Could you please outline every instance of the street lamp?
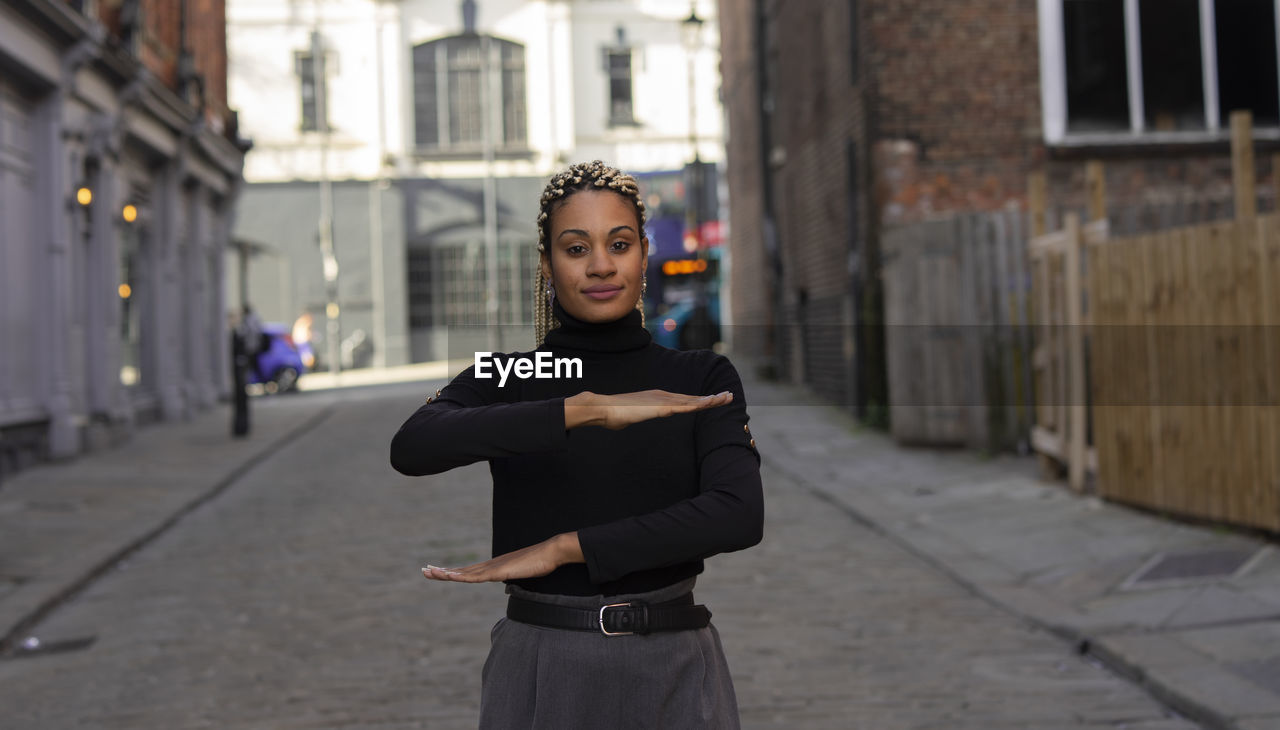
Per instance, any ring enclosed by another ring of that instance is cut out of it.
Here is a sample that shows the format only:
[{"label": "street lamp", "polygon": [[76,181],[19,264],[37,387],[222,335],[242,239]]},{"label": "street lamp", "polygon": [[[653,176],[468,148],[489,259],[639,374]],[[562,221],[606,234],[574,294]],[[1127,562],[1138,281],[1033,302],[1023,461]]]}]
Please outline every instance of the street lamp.
[{"label": "street lamp", "polygon": [[[705,256],[701,233],[701,206],[703,195],[703,173],[697,141],[696,84],[695,56],[700,47],[704,21],[696,13],[697,0],[691,0],[691,10],[689,16],[681,21],[681,32],[687,60],[689,121],[688,129],[692,160],[689,164],[688,191],[686,210],[686,250],[693,249],[697,262],[702,263]],[[707,348],[711,346],[711,319],[709,313],[707,282],[703,273],[696,273],[694,285],[695,308],[687,326],[690,330],[689,344],[695,347]]]},{"label": "street lamp", "polygon": [[696,131],[695,55],[701,43],[701,33],[704,21],[696,13],[696,0],[691,5],[691,11],[689,16],[681,21],[681,30],[687,58],[689,106],[689,138],[695,163],[699,158],[697,144]]}]

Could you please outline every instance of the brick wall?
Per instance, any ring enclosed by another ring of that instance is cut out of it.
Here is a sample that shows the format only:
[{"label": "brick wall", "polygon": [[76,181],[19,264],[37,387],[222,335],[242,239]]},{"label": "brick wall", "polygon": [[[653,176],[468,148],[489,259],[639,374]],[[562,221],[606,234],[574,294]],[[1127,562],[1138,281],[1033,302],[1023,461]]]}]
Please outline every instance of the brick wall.
[{"label": "brick wall", "polygon": [[[855,314],[867,310],[861,299],[876,299],[874,281],[855,287],[855,279],[874,270],[865,129],[867,114],[863,104],[865,73],[855,72],[852,12],[858,2],[787,2],[776,0],[721,0],[722,73],[729,117],[728,158],[733,256],[733,314],[735,323],[762,325],[735,328],[735,348],[763,356],[784,378],[807,383],[836,402],[855,403],[855,373],[869,369],[859,363],[877,356],[851,350],[855,337]],[[769,212],[773,213],[776,253],[768,249]]]},{"label": "brick wall", "polygon": [[[740,321],[764,321],[765,306],[776,321],[768,351],[783,374],[833,399],[864,407],[884,395],[878,242],[885,227],[922,221],[935,216],[1025,206],[1028,175],[1036,169],[1049,173],[1050,227],[1057,227],[1061,211],[1085,207],[1084,161],[1092,156],[1105,156],[1112,222],[1120,229],[1151,227],[1142,207],[1155,201],[1192,221],[1220,217],[1230,210],[1230,160],[1226,143],[1091,149],[1047,148],[1042,137],[1037,0],[721,0],[722,69],[729,126],[728,157],[735,291],[732,309]],[[1260,210],[1275,208],[1276,191],[1269,182],[1273,142],[1256,147]],[[780,251],[776,265],[767,252],[765,203],[771,199]],[[757,38],[756,13],[765,16],[763,37]],[[765,96],[758,93],[763,65]],[[776,302],[761,294],[778,290]]]},{"label": "brick wall", "polygon": [[1035,0],[878,0],[866,3],[867,69],[873,76],[876,122],[874,152],[878,208],[883,224],[911,222],[944,212],[994,209],[1025,196],[1027,172],[1042,153],[1041,138],[1037,9]]},{"label": "brick wall", "polygon": [[821,3],[763,0],[769,35],[763,47],[770,49],[772,98],[770,168],[782,267],[780,311],[786,315],[779,338],[785,341],[785,355],[779,359],[782,373],[793,380],[807,383],[822,395],[863,412],[868,402],[884,401],[876,390],[883,368],[874,331],[859,332],[859,321],[876,320],[879,303],[878,282],[872,274],[878,267],[873,233],[875,213],[871,208],[869,127],[872,112],[866,102],[872,81],[865,49],[867,3],[848,0]]},{"label": "brick wall", "polygon": [[[176,92],[180,91],[179,62],[183,45],[182,30],[184,5],[186,10],[185,29],[187,50],[192,54],[195,70],[203,80],[203,102],[207,121],[217,129],[227,128],[231,120],[227,104],[227,70],[225,0],[140,0],[137,4],[140,21],[134,46],[139,59],[165,86]],[[99,18],[118,42],[124,30],[126,0],[102,0],[98,6]],[[197,105],[201,103],[198,90],[192,90],[187,99]]]},{"label": "brick wall", "polygon": [[[1037,9],[1035,0],[866,0],[863,29],[873,129],[870,147],[879,225],[909,223],[946,213],[988,210],[1026,203],[1027,176],[1034,170],[1045,170],[1049,177],[1049,198],[1059,210],[1085,207],[1083,168],[1087,157],[1106,158],[1109,205],[1120,211],[1156,200],[1230,197],[1230,156],[1225,144],[1180,145],[1071,150],[1047,150],[1042,140]],[[1265,208],[1275,196],[1268,180],[1270,144],[1258,146],[1258,175]]]}]

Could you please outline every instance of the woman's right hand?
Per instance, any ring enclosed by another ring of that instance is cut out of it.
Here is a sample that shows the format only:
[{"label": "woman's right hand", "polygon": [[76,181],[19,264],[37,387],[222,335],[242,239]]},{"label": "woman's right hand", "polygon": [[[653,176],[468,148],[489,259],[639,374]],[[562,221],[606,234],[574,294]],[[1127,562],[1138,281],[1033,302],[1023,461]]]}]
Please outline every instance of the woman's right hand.
[{"label": "woman's right hand", "polygon": [[614,430],[622,429],[634,423],[712,408],[728,404],[734,396],[728,391],[713,395],[703,396],[688,395],[659,390],[649,390],[613,395],[602,395],[585,391],[564,400],[566,430],[582,426],[600,426]]}]

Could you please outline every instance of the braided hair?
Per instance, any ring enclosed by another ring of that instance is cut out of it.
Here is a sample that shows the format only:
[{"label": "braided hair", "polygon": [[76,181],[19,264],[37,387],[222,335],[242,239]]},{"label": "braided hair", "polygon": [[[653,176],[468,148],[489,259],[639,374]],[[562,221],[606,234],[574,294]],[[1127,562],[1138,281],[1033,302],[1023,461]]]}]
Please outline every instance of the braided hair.
[{"label": "braided hair", "polygon": [[[646,218],[644,204],[640,196],[636,178],[598,160],[589,162],[577,163],[553,176],[541,195],[538,222],[539,238],[537,246],[541,256],[550,257],[551,253],[549,246],[551,213],[573,193],[584,190],[611,190],[633,202],[636,209],[640,235],[643,235]],[[554,316],[546,294],[548,283],[543,275],[541,266],[534,266],[533,306],[536,346],[541,346],[548,331],[559,327],[560,323]],[[642,296],[635,307],[641,312],[642,327],[644,322],[644,305]]]}]

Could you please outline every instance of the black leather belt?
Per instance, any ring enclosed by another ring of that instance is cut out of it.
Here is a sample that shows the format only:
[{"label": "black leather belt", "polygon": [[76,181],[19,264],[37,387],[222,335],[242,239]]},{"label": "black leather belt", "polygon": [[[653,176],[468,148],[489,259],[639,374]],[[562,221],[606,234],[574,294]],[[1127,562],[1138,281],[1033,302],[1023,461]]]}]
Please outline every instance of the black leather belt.
[{"label": "black leather belt", "polygon": [[507,617],[512,620],[545,627],[583,631],[598,631],[609,637],[656,632],[699,629],[708,626],[712,614],[704,605],[694,605],[692,592],[675,599],[654,604],[637,601],[606,604],[596,608],[577,608],[532,601],[512,596],[508,600]]}]

